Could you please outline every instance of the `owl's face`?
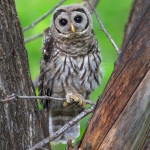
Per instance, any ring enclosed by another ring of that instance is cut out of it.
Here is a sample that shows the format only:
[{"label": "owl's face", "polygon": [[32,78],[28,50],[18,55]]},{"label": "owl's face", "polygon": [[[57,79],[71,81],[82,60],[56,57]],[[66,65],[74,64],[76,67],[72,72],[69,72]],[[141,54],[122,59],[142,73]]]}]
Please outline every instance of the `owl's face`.
[{"label": "owl's face", "polygon": [[87,9],[80,5],[71,5],[67,6],[63,6],[58,8],[54,13],[53,17],[53,21],[52,25],[56,32],[62,36],[68,36],[72,35],[77,34],[81,35],[82,34],[88,30],[91,30],[91,18],[90,14]]}]

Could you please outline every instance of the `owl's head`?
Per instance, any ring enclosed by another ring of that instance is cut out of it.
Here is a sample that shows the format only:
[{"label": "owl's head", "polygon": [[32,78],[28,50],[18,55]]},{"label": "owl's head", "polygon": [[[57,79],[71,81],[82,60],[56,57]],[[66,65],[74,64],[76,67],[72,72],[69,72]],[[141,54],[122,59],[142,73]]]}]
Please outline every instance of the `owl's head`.
[{"label": "owl's head", "polygon": [[92,26],[92,21],[90,13],[86,8],[81,5],[73,4],[75,5],[62,6],[56,9],[53,15],[51,27],[54,32],[55,35],[58,35],[62,37],[70,37],[72,35],[81,35],[86,33],[91,32]]}]

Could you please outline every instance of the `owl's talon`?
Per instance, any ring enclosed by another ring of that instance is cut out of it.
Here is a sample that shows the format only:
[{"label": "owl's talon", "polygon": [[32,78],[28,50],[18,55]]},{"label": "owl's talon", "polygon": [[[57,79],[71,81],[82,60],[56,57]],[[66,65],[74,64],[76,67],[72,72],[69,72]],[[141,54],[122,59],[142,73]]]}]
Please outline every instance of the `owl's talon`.
[{"label": "owl's talon", "polygon": [[66,96],[66,101],[67,105],[69,103],[75,102],[79,104],[78,105],[84,108],[85,108],[86,104],[86,102],[84,98],[81,94],[77,93],[76,94],[70,93],[69,92]]},{"label": "owl's talon", "polygon": [[82,106],[83,102],[81,99],[78,104],[78,105]]},{"label": "owl's talon", "polygon": [[86,107],[86,103],[85,99],[83,100],[84,99],[80,100],[79,105],[83,107],[84,109]]},{"label": "owl's talon", "polygon": [[63,104],[64,107],[67,107],[68,105],[69,104],[65,101]]},{"label": "owl's talon", "polygon": [[71,95],[70,98],[75,102],[79,102],[79,97],[78,97],[75,95]]}]

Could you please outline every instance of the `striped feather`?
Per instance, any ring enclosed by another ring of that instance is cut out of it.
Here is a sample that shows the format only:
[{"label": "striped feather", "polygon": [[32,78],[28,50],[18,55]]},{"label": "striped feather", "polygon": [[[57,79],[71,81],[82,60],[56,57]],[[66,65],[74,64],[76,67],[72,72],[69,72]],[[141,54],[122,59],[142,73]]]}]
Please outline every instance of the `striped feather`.
[{"label": "striped feather", "polygon": [[[39,79],[39,95],[47,95],[55,97],[66,97],[66,91],[65,86],[69,87],[73,87],[79,93],[83,95],[85,99],[89,97],[90,93],[96,88],[99,83],[99,66],[101,62],[100,54],[99,54],[97,42],[93,35],[82,37],[77,38],[79,39],[69,40],[55,39],[50,32],[50,30],[47,30],[46,33],[43,46],[43,56],[41,63],[41,71]],[[41,101],[46,109],[47,107],[49,114],[49,129],[51,136],[65,124],[80,113],[83,110],[79,106],[75,105],[65,108],[63,107],[63,103],[58,101]],[[71,138],[74,140],[79,136],[80,132],[80,126],[78,122],[77,124],[72,127],[54,141],[54,142],[58,143],[59,142],[66,143],[67,139]],[[50,41],[54,41],[54,44]],[[43,57],[46,55],[48,57]]]}]

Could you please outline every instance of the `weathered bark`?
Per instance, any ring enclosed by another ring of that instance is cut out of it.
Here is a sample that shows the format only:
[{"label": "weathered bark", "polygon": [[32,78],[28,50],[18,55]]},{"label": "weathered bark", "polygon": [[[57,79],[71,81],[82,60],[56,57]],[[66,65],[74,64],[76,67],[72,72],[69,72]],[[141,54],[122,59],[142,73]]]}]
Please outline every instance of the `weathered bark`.
[{"label": "weathered bark", "polygon": [[126,25],[124,34],[123,43],[125,42],[128,36],[131,31],[131,29],[132,29],[135,22],[138,16],[138,12],[139,13],[142,6],[142,4],[143,0],[134,0],[133,3],[129,18],[127,25]]},{"label": "weathered bark", "polygon": [[[6,0],[1,0],[0,3],[0,101],[13,93],[20,95],[34,95],[33,85],[31,81],[30,76],[27,55],[26,50],[23,43],[23,37],[16,11],[15,6],[14,0],[9,0],[9,2]],[[45,117],[41,115],[43,114],[38,114],[35,109],[36,109],[36,101],[34,100],[31,101],[27,100],[23,101],[19,100],[15,100],[8,103],[4,103],[0,102],[0,150],[24,150],[43,139],[43,132],[41,129],[40,117]]]},{"label": "weathered bark", "polygon": [[111,149],[117,150],[124,149],[136,149],[141,148],[149,132],[150,120],[150,57],[150,21],[149,17],[150,11],[150,1],[146,0],[143,0],[141,4],[141,8],[139,15],[135,21],[131,31],[123,45],[122,52],[117,62],[116,62],[114,71],[106,87],[102,96],[98,101],[97,106],[89,123],[79,147],[82,148],[86,147],[86,145],[90,145],[92,150]]},{"label": "weathered bark", "polygon": [[148,136],[147,135],[146,139],[142,147],[142,150],[149,150],[150,148],[150,127],[149,125]]}]

